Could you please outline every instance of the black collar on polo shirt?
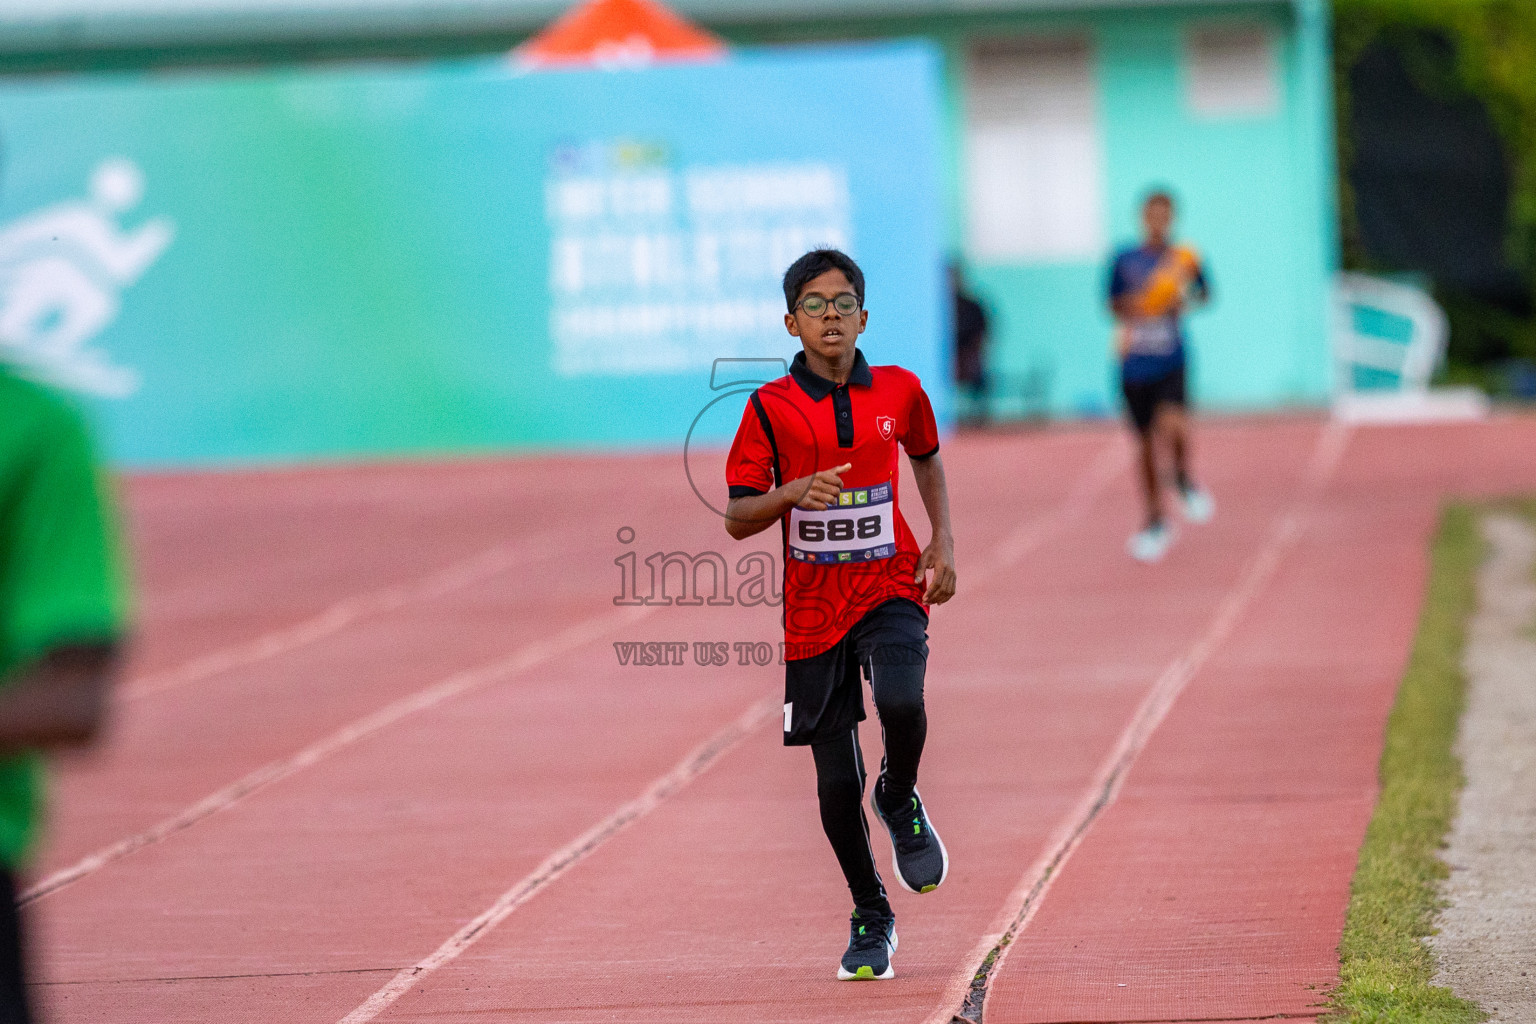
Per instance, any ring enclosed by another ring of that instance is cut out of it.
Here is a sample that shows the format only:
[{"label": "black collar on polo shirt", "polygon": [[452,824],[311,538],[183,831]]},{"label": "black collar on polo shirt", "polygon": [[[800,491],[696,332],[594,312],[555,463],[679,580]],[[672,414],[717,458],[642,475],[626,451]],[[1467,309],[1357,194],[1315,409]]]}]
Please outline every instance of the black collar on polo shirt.
[{"label": "black collar on polo shirt", "polygon": [[[820,401],[837,388],[837,383],[822,377],[809,369],[803,350],[794,357],[790,367],[790,374],[805,393],[815,401]],[[854,362],[849,377],[848,384],[864,387],[872,387],[873,377],[869,365],[862,352],[856,348]]]}]

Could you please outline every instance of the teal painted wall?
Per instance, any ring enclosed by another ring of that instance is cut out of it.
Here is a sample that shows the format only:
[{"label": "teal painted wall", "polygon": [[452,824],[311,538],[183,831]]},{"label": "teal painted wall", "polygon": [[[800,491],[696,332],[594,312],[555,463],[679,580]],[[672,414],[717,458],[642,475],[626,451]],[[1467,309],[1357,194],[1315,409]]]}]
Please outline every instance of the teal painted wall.
[{"label": "teal painted wall", "polygon": [[[727,67],[667,67],[620,80],[601,76],[514,77],[495,62],[14,79],[0,86],[0,132],[6,159],[0,228],[81,196],[94,169],[113,156],[132,160],[147,178],[142,202],[120,217],[126,230],[170,217],[177,232],[162,258],[121,292],[121,317],[89,342],[143,377],[140,391],[96,403],[115,457],[138,464],[422,453],[484,449],[674,443],[686,432],[703,372],[562,377],[551,369],[548,322],[551,236],[543,201],[555,154],[570,144],[662,143],[679,172],[689,166],[818,161],[846,153],[852,247],[871,272],[870,304],[879,316],[867,346],[920,372],[947,415],[945,315],[939,287],[942,253],[962,248],[966,51],[978,38],[1078,32],[1092,41],[1108,232],[1105,252],[1073,263],[970,267],[973,284],[995,314],[993,369],[1005,385],[1001,411],[1104,416],[1118,407],[1103,291],[1110,246],[1134,241],[1139,199],[1150,184],[1170,185],[1182,197],[1182,234],[1208,257],[1216,301],[1190,320],[1194,398],[1207,408],[1260,409],[1324,403],[1331,387],[1326,331],[1327,288],[1337,260],[1327,0],[1259,3],[791,24],[754,30],[748,42],[923,37],[918,45],[743,52]],[[1204,121],[1185,112],[1182,46],[1192,24],[1258,18],[1274,26],[1283,91],[1272,117]],[[723,346],[721,355],[790,355],[794,345],[777,333],[766,351],[751,338]],[[774,282],[765,277],[745,296],[773,302]],[[845,82],[835,98],[818,83],[826,76]],[[844,137],[829,142],[828,125],[847,123]],[[818,128],[795,129],[809,109]],[[552,404],[582,415],[549,417]]]},{"label": "teal painted wall", "polygon": [[[1087,36],[1093,46],[1109,246],[1094,259],[1046,265],[968,265],[967,278],[994,315],[990,369],[1001,382],[1000,411],[1035,411],[1057,416],[1104,415],[1119,407],[1105,298],[1107,264],[1114,248],[1137,241],[1140,199],[1154,185],[1170,187],[1181,200],[1178,234],[1206,257],[1215,299],[1188,319],[1194,399],[1207,408],[1246,410],[1323,404],[1332,390],[1327,328],[1328,289],[1338,261],[1333,155],[1328,6],[1326,0],[1298,0],[1271,4],[1204,5],[1043,15],[1021,14],[791,25],[753,36],[760,40],[914,34],[932,38],[943,51],[948,231],[951,252],[962,250],[965,68],[967,48],[977,40],[1030,34]],[[1195,25],[1267,23],[1277,44],[1281,100],[1271,115],[1217,118],[1197,117],[1186,108],[1183,49],[1186,33]],[[1045,393],[1030,399],[1026,392],[1044,385]]]},{"label": "teal painted wall", "polygon": [[[1282,85],[1281,102],[1273,116],[1197,120],[1185,108],[1182,51],[1184,35],[1193,22],[1214,20],[1213,15],[1158,12],[1101,17],[1092,24],[1104,158],[1105,196],[1111,245],[1134,243],[1139,230],[1139,201],[1153,185],[1169,186],[1180,200],[1178,234],[1203,254],[1213,284],[1213,302],[1188,318],[1193,399],[1208,408],[1249,409],[1324,403],[1331,385],[1326,328],[1327,289],[1335,264],[1329,224],[1332,190],[1318,170],[1330,141],[1317,127],[1313,81],[1326,71],[1325,55],[1283,8],[1244,13],[1245,18],[1265,17],[1276,29]],[[1103,413],[1118,406],[1109,343],[1111,323],[1104,305],[1105,265],[1102,261],[1056,266],[976,267],[975,286],[997,311],[996,366],[1005,380],[1034,371],[1049,376],[1049,411],[1056,415]]]}]

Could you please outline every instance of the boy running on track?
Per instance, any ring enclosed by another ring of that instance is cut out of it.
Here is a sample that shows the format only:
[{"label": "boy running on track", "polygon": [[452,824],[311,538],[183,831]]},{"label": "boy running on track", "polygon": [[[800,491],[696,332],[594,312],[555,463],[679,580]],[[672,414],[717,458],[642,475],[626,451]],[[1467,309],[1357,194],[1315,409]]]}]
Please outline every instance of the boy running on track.
[{"label": "boy running on track", "polygon": [[23,381],[0,365],[0,1024],[24,1024],[31,1019],[25,986],[24,951],[17,905],[16,873],[35,837],[41,800],[39,750],[86,742],[99,729],[123,623],[124,599],[118,566],[116,538],[105,488],[82,423],[73,411],[41,388]]},{"label": "boy running on track", "polygon": [[[836,974],[840,980],[894,978],[891,957],[897,946],[893,912],[876,865],[862,804],[866,776],[858,741],[858,722],[866,717],[860,673],[869,680],[884,739],[884,757],[870,798],[873,811],[891,835],[895,876],[910,892],[930,892],[945,880],[949,859],[915,788],[927,728],[923,692],[927,652],[927,607],[953,597],[956,581],[947,494],[934,415],[917,376],[897,366],[870,366],[855,345],[867,322],[863,273],[851,259],[837,250],[816,250],[798,259],[785,273],[786,327],[803,345],[787,376],[760,387],[751,397],[729,454],[727,530],[738,541],[781,522],[785,545],[784,617],[786,644],[784,743],[812,747],[822,824],[854,898],[850,941]],[[898,445],[908,453],[932,530],[931,541],[921,552],[898,507]]]},{"label": "boy running on track", "polygon": [[1147,504],[1147,525],[1130,539],[1127,550],[1140,561],[1157,561],[1165,552],[1174,537],[1165,517],[1157,454],[1159,442],[1168,446],[1185,519],[1196,524],[1208,521],[1214,513],[1214,500],[1193,482],[1188,469],[1188,426],[1186,402],[1186,355],[1180,314],[1190,305],[1205,302],[1210,295],[1202,263],[1193,249],[1170,242],[1174,203],[1167,191],[1153,191],[1143,203],[1144,240],[1140,246],[1119,252],[1113,262],[1108,298],[1116,321],[1115,339],[1127,412],[1139,438],[1141,477]]}]

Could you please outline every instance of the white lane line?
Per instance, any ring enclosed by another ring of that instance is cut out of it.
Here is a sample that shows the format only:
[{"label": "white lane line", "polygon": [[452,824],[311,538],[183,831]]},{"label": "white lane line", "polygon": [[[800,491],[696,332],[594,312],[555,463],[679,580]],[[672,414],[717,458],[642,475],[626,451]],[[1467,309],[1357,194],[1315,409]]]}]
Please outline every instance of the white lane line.
[{"label": "white lane line", "polygon": [[517,675],[591,642],[616,629],[633,623],[652,614],[653,606],[628,607],[583,621],[545,640],[531,643],[500,659],[456,673],[353,722],[286,757],[268,763],[149,828],[95,852],[50,875],[21,894],[18,902],[26,904],[55,892],[139,850],[162,841],[219,812],[228,809],[250,795],[400,721],[481,686]]},{"label": "white lane line", "polygon": [[1003,903],[986,933],[979,939],[925,1024],[969,1024],[980,1019],[992,978],[1000,972],[1015,938],[1030,923],[1051,887],[1096,820],[1116,800],[1131,767],[1189,682],[1228,638],[1247,609],[1266,586],[1285,555],[1299,537],[1345,449],[1349,435],[1348,427],[1331,420],[1321,431],[1306,469],[1300,493],[1275,516],[1259,549],[1193,645],[1161,673],[1072,810],[1053,831],[1042,855],[1030,866]]},{"label": "white lane line", "polygon": [[1002,540],[983,566],[976,572],[967,574],[965,582],[970,586],[978,586],[1017,563],[1080,521],[1087,513],[1103,491],[1122,471],[1130,461],[1131,450],[1117,434],[1098,451],[1067,493],[1050,512],[1023,523]]},{"label": "white lane line", "polygon": [[432,954],[400,972],[387,984],[342,1019],[340,1024],[364,1024],[374,1019],[428,975],[452,962],[519,908],[630,825],[643,818],[698,777],[765,722],[778,718],[780,703],[776,696],[755,702],[746,712],[689,753],[668,772],[653,781],[640,795],[626,803],[554,853],[505,892],[493,904],[442,943]]},{"label": "white lane line", "polygon": [[449,565],[411,584],[398,584],[342,599],[310,618],[194,658],[174,668],[137,678],[121,690],[121,697],[132,700],[153,696],[222,674],[263,662],[328,638],[357,623],[415,604],[428,602],[538,558],[556,553],[553,542],[568,531],[553,531],[537,537],[492,547]]},{"label": "white lane line", "polygon": [[[18,902],[25,905],[59,890],[143,848],[155,844],[244,799],[252,793],[313,764],[332,753],[399,720],[488,681],[520,672],[616,628],[648,616],[656,606],[641,606],[594,619],[566,631],[547,644],[534,644],[506,659],[463,672],[405,698],[347,726],[288,757],[268,763],[156,825],[96,851],[44,878],[19,895]],[[1001,543],[977,581],[984,580],[1027,554],[1079,518],[1125,461],[1125,449],[1113,442],[1104,446],[1064,499],[1050,513],[1024,524]],[[548,547],[549,537],[491,550],[439,572],[414,588],[412,601],[442,594],[516,564],[532,543]],[[253,643],[228,654],[247,658],[224,666],[249,664],[337,631],[365,613],[334,610],[309,622],[309,631],[301,635],[299,626],[285,633],[287,646],[269,646],[263,654]],[[191,682],[190,675],[161,688]],[[225,668],[208,668],[198,679]],[[402,589],[389,588],[387,595]]]},{"label": "white lane line", "polygon": [[[621,807],[549,857],[541,865],[502,894],[499,899],[417,964],[401,970],[389,983],[342,1019],[338,1024],[367,1024],[428,975],[453,961],[544,888],[594,852],[625,827],[643,817],[704,772],[756,728],[779,717],[781,706],[777,696],[755,703],[735,721],[694,750],[665,775],[653,782],[640,796]],[[1118,441],[1104,446],[1062,500],[1049,512],[1025,523],[999,543],[985,567],[972,578],[976,584],[1011,565],[1080,519],[1103,489],[1127,461],[1127,451]]]}]

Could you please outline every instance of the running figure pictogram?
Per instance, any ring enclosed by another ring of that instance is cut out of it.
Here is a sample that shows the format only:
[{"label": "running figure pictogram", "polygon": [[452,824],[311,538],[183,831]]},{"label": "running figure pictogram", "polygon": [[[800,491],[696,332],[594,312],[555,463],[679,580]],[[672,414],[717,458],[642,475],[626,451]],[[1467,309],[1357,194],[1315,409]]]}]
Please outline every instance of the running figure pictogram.
[{"label": "running figure pictogram", "polygon": [[139,381],[134,370],[112,364],[105,354],[88,344],[115,319],[120,309],[120,291],[135,282],[159,257],[174,237],[174,225],[162,218],[152,219],[131,230],[123,230],[116,218],[139,204],[143,194],[143,174],[133,162],[115,157],[100,163],[91,176],[88,199],[56,203],[0,228],[0,355],[31,373],[68,389],[109,397],[124,397],[137,389]]}]

